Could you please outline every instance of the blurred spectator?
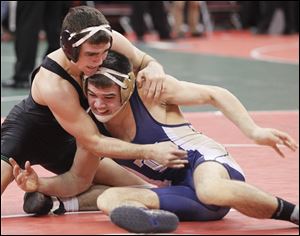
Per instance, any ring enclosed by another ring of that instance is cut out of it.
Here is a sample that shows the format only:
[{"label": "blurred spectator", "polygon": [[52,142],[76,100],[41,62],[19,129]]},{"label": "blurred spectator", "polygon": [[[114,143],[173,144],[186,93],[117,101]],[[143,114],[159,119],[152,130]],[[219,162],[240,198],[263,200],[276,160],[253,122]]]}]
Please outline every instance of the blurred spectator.
[{"label": "blurred spectator", "polygon": [[200,8],[200,2],[198,1],[173,1],[173,11],[172,9],[174,19],[173,30],[174,37],[177,38],[184,37],[185,33],[182,29],[184,22],[184,13],[185,3],[187,6],[187,21],[189,28],[190,35],[193,37],[197,37],[202,36],[202,32],[199,30]]},{"label": "blurred spectator", "polygon": [[258,24],[257,31],[258,34],[266,34],[270,32],[268,31],[273,19],[275,11],[280,8],[283,11],[284,17],[285,26],[283,32],[281,33],[286,34],[291,34],[297,32],[299,32],[299,2],[297,1],[259,1],[261,16],[261,17]]},{"label": "blurred spectator", "polygon": [[3,21],[7,16],[8,14],[8,1],[1,1],[1,26]]},{"label": "blurred spectator", "polygon": [[261,12],[260,14],[260,12],[259,1],[238,1],[238,2],[240,5],[240,15],[242,26],[245,30],[246,29],[254,27],[256,28],[259,22]]},{"label": "blurred spectator", "polygon": [[[11,14],[9,14],[10,9],[13,8],[14,3],[16,6],[16,1],[1,1],[1,41],[10,41],[13,37],[13,32],[15,29],[15,22],[11,22],[10,18],[12,18]],[[10,24],[13,24],[11,27]],[[10,29],[11,28],[13,29]]]},{"label": "blurred spectator", "polygon": [[151,17],[154,28],[157,32],[161,40],[167,40],[171,39],[171,29],[170,25],[168,21],[166,9],[163,1],[135,1],[131,3],[132,7],[131,24],[137,36],[138,40],[143,41],[145,33],[148,31],[148,27],[145,21],[144,15],[148,12]]},{"label": "blurred spectator", "polygon": [[285,27],[283,33],[284,34],[292,34],[298,32],[299,32],[299,1],[281,1],[281,6],[279,6],[283,9],[285,20]]},{"label": "blurred spectator", "polygon": [[16,14],[15,45],[16,63],[15,62],[14,74],[12,80],[7,80],[2,82],[3,87],[18,88],[30,88],[29,78],[31,73],[35,66],[39,37],[39,33],[42,28],[45,30],[48,47],[45,55],[59,48],[60,46],[59,39],[60,33],[60,29],[64,15],[66,14],[69,8],[71,1],[17,1]]}]

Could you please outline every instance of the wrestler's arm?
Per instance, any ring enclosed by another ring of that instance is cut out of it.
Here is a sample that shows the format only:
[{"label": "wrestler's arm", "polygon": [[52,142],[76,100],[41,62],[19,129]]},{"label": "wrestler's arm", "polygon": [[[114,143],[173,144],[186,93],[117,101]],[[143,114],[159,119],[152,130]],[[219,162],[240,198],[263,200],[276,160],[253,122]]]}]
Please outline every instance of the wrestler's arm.
[{"label": "wrestler's arm", "polygon": [[295,152],[297,146],[296,142],[286,133],[272,128],[263,128],[256,124],[240,101],[230,92],[227,89],[215,86],[203,85],[182,81],[180,81],[171,76],[167,76],[166,81],[167,85],[164,90],[161,97],[162,101],[169,104],[184,105],[199,105],[208,104],[214,106],[219,110],[242,131],[245,135],[259,144],[268,145],[272,147],[281,155],[284,155],[280,151],[277,146],[279,144],[285,145]]},{"label": "wrestler's arm", "polygon": [[99,133],[97,126],[91,118],[80,105],[77,92],[68,82],[60,80],[60,82],[48,87],[52,87],[48,90],[46,89],[41,93],[45,102],[61,126],[70,134],[75,137],[76,141],[87,150],[97,157],[110,157],[122,159],[150,159],[155,160],[164,165],[168,165],[177,159],[179,159],[185,156],[185,152],[177,149],[175,145],[168,146],[163,144],[154,144],[140,145],[127,142],[118,139],[105,136]]},{"label": "wrestler's arm", "polygon": [[[90,117],[80,105],[77,92],[67,81],[61,79],[56,81],[53,77],[45,86],[41,86],[39,93],[43,104],[47,104],[53,114],[61,126],[69,133],[75,137],[77,144],[82,148],[77,151],[73,165],[70,171],[64,174],[50,178],[45,178],[38,185],[39,191],[49,194],[64,196],[68,196],[77,194],[88,188],[92,182],[92,179],[95,174],[96,169],[100,157],[110,157],[122,159],[152,159],[165,166],[180,168],[187,162],[184,158],[186,157],[186,152],[177,148],[177,146],[169,142],[154,144],[141,145],[129,143],[121,140],[105,136],[99,133],[98,128]],[[14,175],[19,186],[25,191],[35,191],[29,186],[26,177],[26,173],[20,171]]]},{"label": "wrestler's arm", "polygon": [[[99,159],[94,157],[82,147],[78,147],[75,156],[73,164],[70,170],[61,175],[50,177],[39,177],[38,175],[32,167],[28,160],[25,164],[25,170],[21,169],[14,159],[10,158],[9,160],[13,168],[13,173],[16,182],[19,187],[23,190],[27,192],[33,192],[37,191],[45,194],[51,196],[67,197],[74,196],[88,189],[91,185],[97,169],[99,164]],[[111,176],[106,176],[109,178]]]},{"label": "wrestler's arm", "polygon": [[71,169],[63,174],[51,177],[39,177],[28,161],[25,164],[25,168],[23,171],[20,167],[11,157],[10,162],[13,168],[13,175],[18,186],[26,192],[30,192],[37,191],[50,196],[67,197],[71,197],[83,192],[89,188],[92,183],[111,186],[151,186],[147,182],[140,177],[120,166],[112,160],[108,158],[100,159],[91,155],[90,153],[81,146],[77,144],[77,149]]},{"label": "wrestler's arm", "polygon": [[164,85],[164,81],[166,77],[165,73],[161,64],[157,62],[154,58],[142,51],[135,47],[131,42],[118,32],[113,31],[113,40],[112,49],[126,56],[130,60],[133,65],[133,69],[137,74],[137,80],[138,86],[143,88],[144,95],[148,98],[152,98],[157,99],[160,95]]},{"label": "wrestler's arm", "polygon": [[[37,191],[45,194],[51,196],[65,197],[69,197],[74,196],[87,190],[91,185],[99,164],[100,159],[92,155],[86,150],[81,146],[77,146],[76,154],[75,155],[73,164],[70,170],[61,175],[46,178],[42,177],[38,178],[37,187]],[[107,177],[110,178],[110,176]]]}]

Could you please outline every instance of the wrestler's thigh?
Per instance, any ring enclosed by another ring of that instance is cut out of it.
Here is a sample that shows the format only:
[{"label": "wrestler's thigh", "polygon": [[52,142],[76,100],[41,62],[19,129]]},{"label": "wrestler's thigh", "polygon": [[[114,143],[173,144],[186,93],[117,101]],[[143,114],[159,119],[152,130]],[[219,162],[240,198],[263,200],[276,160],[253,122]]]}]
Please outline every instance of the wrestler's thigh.
[{"label": "wrestler's thigh", "polygon": [[200,186],[205,184],[214,182],[218,181],[222,179],[230,179],[230,177],[226,168],[220,163],[213,161],[206,161],[197,166],[193,174],[193,177],[196,189]]}]

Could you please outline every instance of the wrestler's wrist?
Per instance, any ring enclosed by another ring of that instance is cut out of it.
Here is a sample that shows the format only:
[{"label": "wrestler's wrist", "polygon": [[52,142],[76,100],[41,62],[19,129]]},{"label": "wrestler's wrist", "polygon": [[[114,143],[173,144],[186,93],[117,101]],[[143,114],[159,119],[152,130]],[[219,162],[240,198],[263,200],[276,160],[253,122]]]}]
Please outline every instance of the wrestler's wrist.
[{"label": "wrestler's wrist", "polygon": [[150,60],[149,61],[147,65],[147,66],[151,65],[154,66],[152,65],[157,66],[159,66],[157,67],[163,68],[161,64],[157,61],[154,59]]},{"label": "wrestler's wrist", "polygon": [[43,182],[46,182],[42,180],[44,179],[39,177],[37,181],[37,190],[36,191],[43,193],[44,193],[47,188],[46,186],[48,186]]},{"label": "wrestler's wrist", "polygon": [[146,144],[148,145],[142,145],[141,147],[139,158],[140,159],[148,160],[151,159],[152,155],[152,145],[150,144]]},{"label": "wrestler's wrist", "polygon": [[163,66],[159,64],[156,59],[155,59],[149,55],[148,54],[144,54],[144,56],[143,56],[140,64],[138,68],[138,72],[139,71],[145,68],[151,64],[154,63],[152,64],[156,64],[160,66],[161,67]]}]

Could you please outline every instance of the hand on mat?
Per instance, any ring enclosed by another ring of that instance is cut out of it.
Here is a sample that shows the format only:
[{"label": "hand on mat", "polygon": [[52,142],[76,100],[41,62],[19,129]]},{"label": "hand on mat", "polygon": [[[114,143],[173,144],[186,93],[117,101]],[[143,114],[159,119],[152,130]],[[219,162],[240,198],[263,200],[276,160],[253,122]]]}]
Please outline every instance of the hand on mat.
[{"label": "hand on mat", "polygon": [[29,161],[26,161],[25,166],[25,170],[21,169],[20,167],[13,158],[10,158],[9,161],[13,168],[13,174],[15,178],[15,180],[18,186],[23,190],[27,192],[33,192],[38,190],[38,179],[39,179],[37,174],[31,166]]},{"label": "hand on mat", "polygon": [[142,88],[143,92],[143,95],[148,99],[157,99],[160,97],[161,93],[163,90],[163,83],[166,77],[166,76],[163,69],[160,64],[154,61],[153,61],[149,63],[147,67],[138,72],[137,77],[137,83],[139,88]]},{"label": "hand on mat", "polygon": [[[188,161],[187,158],[187,152],[184,150],[180,150],[177,145],[176,145],[171,142],[160,142],[162,143],[157,143],[149,145],[147,146],[150,147],[149,152],[146,153],[146,159],[154,160],[155,161],[165,167],[178,168],[183,168]],[[154,162],[150,168],[158,168],[158,167]]]},{"label": "hand on mat", "polygon": [[298,146],[295,141],[291,136],[284,132],[271,128],[263,128],[259,127],[254,130],[253,135],[253,140],[258,144],[271,146],[280,156],[285,157],[285,156],[280,149],[278,145],[284,145],[293,151],[297,151],[295,150],[299,147]]}]

